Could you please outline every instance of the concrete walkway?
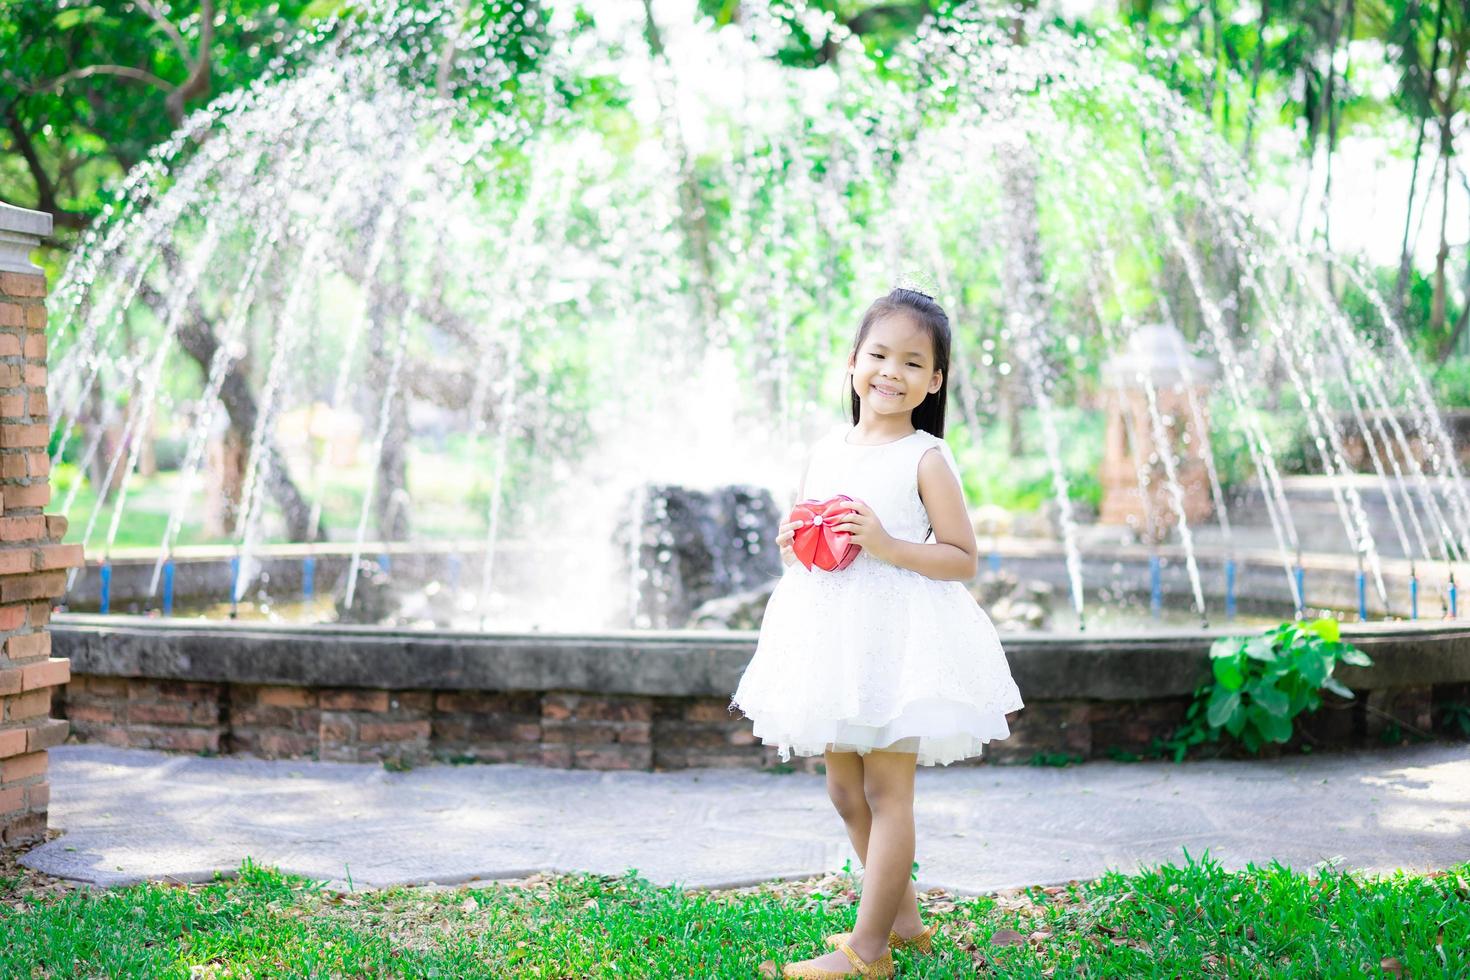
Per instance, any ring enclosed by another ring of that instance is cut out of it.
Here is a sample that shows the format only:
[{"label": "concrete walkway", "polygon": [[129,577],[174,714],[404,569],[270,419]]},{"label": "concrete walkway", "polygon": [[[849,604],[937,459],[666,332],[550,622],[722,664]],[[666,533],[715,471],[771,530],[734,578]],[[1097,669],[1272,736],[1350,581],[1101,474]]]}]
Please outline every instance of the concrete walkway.
[{"label": "concrete walkway", "polygon": [[[853,854],[819,775],[712,769],[660,773],[571,771],[512,765],[438,766],[397,774],[372,765],[195,757],[90,746],[63,746],[51,752],[51,824],[67,833],[23,857],[23,863],[46,873],[106,885],[165,878],[198,880],[236,869],[246,856],[297,873],[359,887],[523,876],[539,870],[620,874],[631,867],[654,883],[730,887],[837,870]],[[1064,769],[1016,766],[918,770],[916,797],[920,888],[941,886],[961,895],[1093,877],[1107,869],[1127,870],[1209,852],[1232,870],[1274,858],[1303,871],[1326,859],[1364,870],[1432,869],[1470,860],[1470,748],[1446,743],[1381,751],[1322,754],[1267,762],[1149,763],[1092,762]]]}]

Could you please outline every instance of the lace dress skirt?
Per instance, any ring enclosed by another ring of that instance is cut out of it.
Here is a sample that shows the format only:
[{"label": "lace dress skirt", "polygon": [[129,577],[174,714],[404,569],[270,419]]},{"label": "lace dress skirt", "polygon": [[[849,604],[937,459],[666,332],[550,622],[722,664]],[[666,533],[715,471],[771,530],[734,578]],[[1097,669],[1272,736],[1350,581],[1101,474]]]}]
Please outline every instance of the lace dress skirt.
[{"label": "lace dress skirt", "polygon": [[730,702],[752,719],[754,734],[765,743],[779,746],[781,759],[822,754],[825,750],[863,752],[879,750],[916,752],[918,765],[941,765],[980,754],[983,743],[1010,736],[1006,714],[1024,706],[992,622],[961,582],[938,580],[863,554],[841,572],[810,571],[797,563],[787,568],[769,600],[755,653]]}]

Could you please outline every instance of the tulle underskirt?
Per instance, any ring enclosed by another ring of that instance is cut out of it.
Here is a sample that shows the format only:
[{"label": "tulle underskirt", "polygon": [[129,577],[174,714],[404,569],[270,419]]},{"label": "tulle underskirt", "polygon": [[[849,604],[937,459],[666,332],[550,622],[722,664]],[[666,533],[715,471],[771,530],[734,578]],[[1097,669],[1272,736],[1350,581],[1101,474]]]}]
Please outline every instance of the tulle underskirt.
[{"label": "tulle underskirt", "polygon": [[1007,738],[1011,732],[1004,714],[942,699],[909,702],[895,718],[876,726],[838,719],[815,719],[784,714],[777,710],[754,707],[742,709],[753,717],[753,733],[766,744],[779,746],[781,761],[789,761],[792,756],[821,756],[826,750],[865,754],[877,750],[916,752],[916,764],[924,766],[941,765],[980,755],[983,743]]}]

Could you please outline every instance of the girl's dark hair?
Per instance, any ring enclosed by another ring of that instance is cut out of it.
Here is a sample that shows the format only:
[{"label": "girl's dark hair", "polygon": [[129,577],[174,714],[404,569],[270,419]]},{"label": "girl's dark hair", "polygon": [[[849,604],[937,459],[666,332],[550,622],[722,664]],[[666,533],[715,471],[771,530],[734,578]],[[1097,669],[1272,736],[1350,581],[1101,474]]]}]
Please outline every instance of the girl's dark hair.
[{"label": "girl's dark hair", "polygon": [[[942,373],[941,388],[936,392],[927,394],[925,400],[913,410],[912,421],[915,427],[942,438],[944,433],[951,341],[949,317],[931,296],[917,291],[903,288],[897,288],[872,303],[864,315],[851,352],[854,360],[873,324],[883,317],[893,314],[908,315],[926,329],[932,340],[935,357],[934,369]],[[850,397],[852,421],[855,426],[860,419],[860,398],[848,379],[848,392]]]}]

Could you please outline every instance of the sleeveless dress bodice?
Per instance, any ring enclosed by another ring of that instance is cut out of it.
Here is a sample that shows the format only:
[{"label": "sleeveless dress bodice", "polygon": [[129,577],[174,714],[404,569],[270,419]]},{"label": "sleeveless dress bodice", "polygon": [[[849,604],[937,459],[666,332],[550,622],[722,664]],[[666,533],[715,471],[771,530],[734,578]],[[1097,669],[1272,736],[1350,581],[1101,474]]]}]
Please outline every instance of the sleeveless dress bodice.
[{"label": "sleeveless dress bodice", "polygon": [[871,506],[890,535],[907,541],[922,542],[931,537],[928,515],[918,490],[917,469],[920,458],[932,448],[938,447],[958,480],[960,475],[952,454],[944,441],[920,429],[900,439],[877,445],[852,444],[846,441],[852,430],[838,430],[816,444],[802,494],[808,499],[825,500],[840,493],[862,500]]}]

